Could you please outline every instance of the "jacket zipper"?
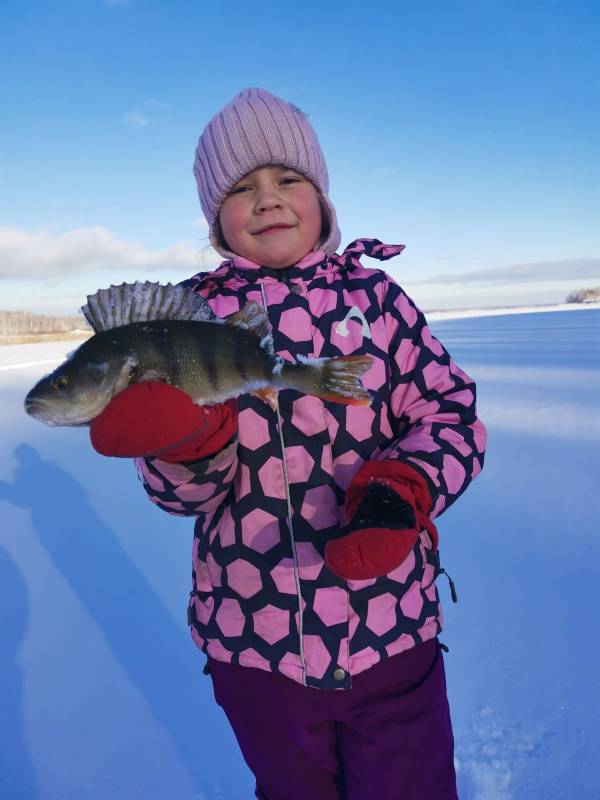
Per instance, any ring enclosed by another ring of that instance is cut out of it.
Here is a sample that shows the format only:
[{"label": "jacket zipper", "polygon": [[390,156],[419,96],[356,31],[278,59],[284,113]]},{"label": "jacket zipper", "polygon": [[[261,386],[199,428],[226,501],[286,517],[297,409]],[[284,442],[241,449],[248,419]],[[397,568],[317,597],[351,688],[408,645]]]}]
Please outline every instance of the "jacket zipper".
[{"label": "jacket zipper", "polygon": [[[276,412],[277,416],[277,426],[279,435],[282,458],[283,473],[287,504],[289,525],[294,568],[294,573],[298,603],[299,614],[298,617],[299,653],[303,672],[302,681],[303,685],[307,686],[307,670],[303,645],[303,613],[298,561],[295,543],[292,518],[292,508],[288,474],[285,453],[281,417],[279,409],[279,403],[277,402]],[[267,305],[266,296],[263,284],[261,282],[261,294],[265,311],[267,311]]]},{"label": "jacket zipper", "polygon": [[287,267],[283,268],[262,268],[267,270],[269,276],[270,276],[281,282],[291,285],[291,274],[293,267]]},{"label": "jacket zipper", "polygon": [[292,279],[292,274],[294,267],[287,267],[285,268],[275,268],[269,269],[269,275],[287,286],[289,291],[294,294],[301,294],[302,292],[300,285],[298,283],[294,283]]}]

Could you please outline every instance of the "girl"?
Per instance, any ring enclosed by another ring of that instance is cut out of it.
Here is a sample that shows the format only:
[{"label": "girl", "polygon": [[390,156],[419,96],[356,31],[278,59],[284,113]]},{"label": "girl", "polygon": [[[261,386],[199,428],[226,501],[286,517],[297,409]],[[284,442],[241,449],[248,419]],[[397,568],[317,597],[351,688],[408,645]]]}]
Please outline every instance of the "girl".
[{"label": "girl", "polygon": [[196,275],[184,284],[207,298],[216,315],[226,317],[254,299],[267,309],[276,353],[287,361],[365,353],[374,359],[361,381],[373,394],[370,406],[340,405],[289,389],[280,391],[275,409],[254,395],[201,409],[179,390],[157,381],[139,384],[119,393],[90,429],[94,447],[106,455],[135,456],[140,477],[151,500],[168,513],[196,517],[188,620],[195,643],[206,653],[215,696],[229,718],[244,757],[256,777],[256,797],[268,800],[398,800],[449,800],[456,797],[452,736],[439,635],[442,620],[435,579],[441,573],[435,519],[453,503],[482,468],[486,431],[476,417],[474,384],[432,335],[421,312],[385,272],[361,265],[362,254],[384,261],[404,248],[366,239],[354,241],[338,256],[340,234],[328,191],[327,168],[315,133],[301,110],[259,88],[241,92],[207,124],[197,146],[194,171],[213,246],[226,259],[216,271]]}]

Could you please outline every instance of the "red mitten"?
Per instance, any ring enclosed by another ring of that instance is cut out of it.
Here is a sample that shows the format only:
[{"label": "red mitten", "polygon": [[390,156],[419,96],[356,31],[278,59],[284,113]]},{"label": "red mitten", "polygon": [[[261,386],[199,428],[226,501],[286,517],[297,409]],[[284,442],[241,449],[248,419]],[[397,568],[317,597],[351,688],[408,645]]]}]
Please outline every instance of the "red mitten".
[{"label": "red mitten", "polygon": [[378,577],[387,574],[402,563],[413,549],[420,530],[425,528],[431,537],[433,549],[437,549],[438,539],[437,529],[428,516],[431,506],[431,498],[425,479],[415,470],[408,465],[393,461],[364,462],[346,491],[345,514],[349,522],[338,537],[328,542],[325,549],[325,562],[330,571],[344,579],[365,579]]},{"label": "red mitten", "polygon": [[90,436],[93,447],[102,455],[121,457],[153,456],[169,462],[191,462],[200,460],[221,450],[233,436],[237,428],[237,400],[231,400],[212,406],[197,406],[185,392],[162,382],[147,381],[132,385],[118,393],[100,415],[91,422]]}]

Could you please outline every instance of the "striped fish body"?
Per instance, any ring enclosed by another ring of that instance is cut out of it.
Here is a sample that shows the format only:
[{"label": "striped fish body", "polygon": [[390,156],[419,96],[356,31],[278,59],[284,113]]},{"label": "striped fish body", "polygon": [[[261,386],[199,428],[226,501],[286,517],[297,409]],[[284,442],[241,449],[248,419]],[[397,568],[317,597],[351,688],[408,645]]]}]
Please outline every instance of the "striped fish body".
[{"label": "striped fish body", "polygon": [[110,363],[129,359],[130,369],[127,379],[128,386],[148,379],[164,381],[186,392],[197,404],[211,404],[245,392],[265,388],[273,382],[273,372],[278,360],[259,345],[260,341],[254,333],[235,326],[206,321],[174,320],[156,320],[134,323],[98,333],[82,345],[71,358],[73,368],[79,363]]},{"label": "striped fish body", "polygon": [[85,425],[100,414],[116,394],[127,386],[143,381],[163,381],[184,391],[198,404],[209,405],[246,393],[256,393],[274,407],[278,388],[287,387],[334,402],[367,406],[372,399],[359,383],[359,376],[371,366],[371,356],[355,356],[313,360],[291,365],[274,354],[272,336],[265,309],[253,301],[225,320],[216,317],[205,299],[182,287],[135,283],[102,290],[91,296],[82,311],[96,332],[61,365],[35,385],[24,400],[27,413],[49,425]]}]

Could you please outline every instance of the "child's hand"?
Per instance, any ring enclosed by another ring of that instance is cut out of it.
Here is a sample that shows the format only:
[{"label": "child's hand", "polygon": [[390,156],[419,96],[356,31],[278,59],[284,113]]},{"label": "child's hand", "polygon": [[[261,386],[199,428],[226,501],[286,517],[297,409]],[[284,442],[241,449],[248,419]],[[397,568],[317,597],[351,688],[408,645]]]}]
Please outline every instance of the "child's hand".
[{"label": "child's hand", "polygon": [[126,457],[154,456],[169,462],[191,462],[200,460],[219,451],[233,436],[237,427],[237,400],[232,400],[212,406],[197,406],[185,392],[165,383],[148,381],[132,385],[117,394],[102,413],[90,425],[90,436],[93,447],[100,453],[107,456]]},{"label": "child's hand", "polygon": [[424,480],[411,468],[401,463],[385,462],[366,462],[356,475],[347,492],[345,508],[350,522],[340,533],[339,537],[328,542],[325,549],[325,562],[330,571],[342,578],[358,580],[379,577],[388,573],[403,563],[415,545],[420,530],[426,528],[431,536],[434,548],[437,547],[437,530],[427,515],[431,502]]}]

